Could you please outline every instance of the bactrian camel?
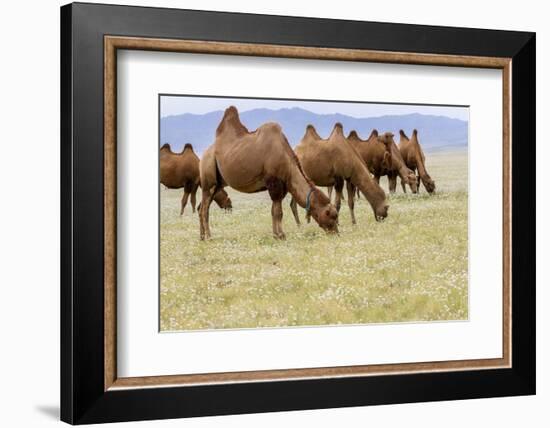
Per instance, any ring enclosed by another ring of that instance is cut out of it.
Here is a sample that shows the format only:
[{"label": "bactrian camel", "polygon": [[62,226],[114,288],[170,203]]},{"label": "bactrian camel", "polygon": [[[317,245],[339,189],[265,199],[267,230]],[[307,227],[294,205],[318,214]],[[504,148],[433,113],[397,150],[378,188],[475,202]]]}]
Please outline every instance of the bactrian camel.
[{"label": "bactrian camel", "polygon": [[267,123],[250,133],[241,122],[236,108],[232,106],[227,108],[217,130],[214,144],[203,156],[200,166],[200,175],[202,187],[202,199],[200,211],[200,239],[210,238],[209,217],[209,207],[215,192],[224,187],[229,186],[242,193],[253,193],[267,190],[272,200],[272,219],[273,235],[277,240],[286,238],[282,226],[282,202],[288,191],[301,207],[309,211],[321,228],[328,232],[338,232],[338,212],[324,193],[317,188],[311,180],[307,177],[279,125],[274,123]]},{"label": "bactrian camel", "polygon": [[[195,213],[196,201],[196,194],[197,190],[200,185],[199,164],[199,159],[196,155],[191,144],[185,144],[183,151],[180,153],[173,153],[169,144],[164,144],[160,150],[160,182],[169,189],[184,189],[184,193],[182,197],[181,204],[180,215],[182,215],[186,206],[190,195],[192,209]],[[227,210],[232,210],[232,205],[231,200],[225,191],[222,190],[215,195],[214,200],[220,208]]]},{"label": "bactrian camel", "polygon": [[[408,168],[409,168],[414,172],[418,171],[417,185],[419,186],[421,180],[428,193],[433,193],[436,187],[434,182],[428,173],[425,166],[425,156],[418,140],[418,133],[416,129],[414,129],[410,140],[402,129],[400,132],[400,137],[399,150]],[[402,189],[406,192],[405,185],[402,180]]]},{"label": "bactrian camel", "polygon": [[[342,125],[338,122],[327,140],[322,139],[311,124],[307,126],[305,134],[295,150],[306,175],[318,186],[334,186],[336,195],[335,200],[336,210],[340,210],[344,181],[347,185],[348,197],[348,205],[350,209],[352,223],[355,224],[353,186],[357,187],[364,195],[371,206],[376,220],[379,221],[387,217],[388,211],[388,205],[384,191],[372,178],[365,164],[359,154],[347,140],[344,135]],[[290,204],[297,223],[299,224],[299,219],[296,207],[296,202],[293,198]]]},{"label": "bactrian camel", "polygon": [[388,132],[379,135],[378,130],[373,130],[367,140],[362,140],[355,130],[348,135],[348,140],[353,147],[359,152],[362,158],[366,163],[370,171],[374,176],[375,180],[379,182],[381,176],[388,176],[389,188],[390,193],[394,193],[396,189],[397,177],[401,177],[401,182],[409,185],[413,193],[417,193],[417,186],[416,177],[413,171],[407,167],[394,140],[392,133]]}]

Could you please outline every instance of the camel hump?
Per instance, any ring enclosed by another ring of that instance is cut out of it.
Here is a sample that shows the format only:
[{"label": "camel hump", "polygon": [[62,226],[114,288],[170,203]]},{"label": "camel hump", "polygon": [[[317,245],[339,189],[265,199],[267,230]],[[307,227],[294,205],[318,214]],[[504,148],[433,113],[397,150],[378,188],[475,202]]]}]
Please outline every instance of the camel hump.
[{"label": "camel hump", "polygon": [[162,145],[160,149],[162,151],[171,151],[171,147],[169,143],[166,143]]},{"label": "camel hump", "polygon": [[333,130],[331,134],[331,137],[336,136],[340,136],[344,137],[344,133],[342,124],[339,122],[337,122],[334,126]]},{"label": "camel hump", "polygon": [[225,110],[224,115],[216,131],[216,136],[227,130],[231,130],[238,135],[242,135],[248,133],[248,129],[241,123],[239,116],[239,112],[235,106],[230,106]]},{"label": "camel hump", "polygon": [[316,139],[321,139],[315,128],[312,124],[308,124],[306,128],[306,131],[304,137],[310,136]]},{"label": "camel hump", "polygon": [[370,136],[369,134],[369,139],[376,137],[378,137],[378,131],[375,129],[374,128],[371,132]]},{"label": "camel hump", "polygon": [[359,139],[359,137],[358,133],[354,130],[352,130],[349,134],[347,138],[352,138]]},{"label": "camel hump", "polygon": [[415,137],[417,137],[418,132],[417,129],[414,129],[412,135]]},{"label": "camel hump", "polygon": [[399,131],[400,136],[404,138],[408,139],[407,135],[405,133],[401,128]]},{"label": "camel hump", "polygon": [[193,147],[192,144],[188,143],[187,142],[184,146],[184,150],[190,149],[189,150],[193,151]]}]

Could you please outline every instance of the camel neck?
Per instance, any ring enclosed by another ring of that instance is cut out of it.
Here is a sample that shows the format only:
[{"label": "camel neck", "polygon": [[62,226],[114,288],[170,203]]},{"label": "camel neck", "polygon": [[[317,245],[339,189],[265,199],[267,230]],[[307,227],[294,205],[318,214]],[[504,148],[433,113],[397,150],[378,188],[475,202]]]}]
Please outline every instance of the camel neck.
[{"label": "camel neck", "polygon": [[311,193],[312,186],[306,179],[303,174],[297,166],[293,166],[288,185],[288,189],[291,194],[297,203],[304,209],[308,203],[308,194],[310,195],[309,202],[309,208],[311,208],[314,203],[314,199]]},{"label": "camel neck", "polygon": [[353,174],[351,178],[351,182],[362,192],[372,206],[375,202],[375,196],[378,190],[378,185],[372,178],[367,168],[363,163],[357,162],[354,166]]},{"label": "camel neck", "polygon": [[417,151],[416,149],[416,162],[419,175],[421,178],[425,178],[427,176],[427,172],[425,168],[424,161],[423,161],[421,153],[419,148]]}]

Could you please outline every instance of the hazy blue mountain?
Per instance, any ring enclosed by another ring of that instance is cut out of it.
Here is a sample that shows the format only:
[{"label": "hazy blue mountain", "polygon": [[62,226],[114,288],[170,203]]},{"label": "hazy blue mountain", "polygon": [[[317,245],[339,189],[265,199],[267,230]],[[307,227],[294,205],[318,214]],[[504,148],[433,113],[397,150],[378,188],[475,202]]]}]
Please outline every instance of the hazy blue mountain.
[{"label": "hazy blue mountain", "polygon": [[[403,129],[409,137],[415,127],[419,133],[419,139],[425,151],[435,151],[462,148],[466,148],[468,143],[468,122],[441,116],[414,114],[361,118],[356,118],[340,114],[319,114],[300,108],[284,108],[279,110],[261,109],[256,109],[244,112],[240,116],[242,122],[248,129],[253,130],[265,122],[272,121],[279,123],[292,146],[296,146],[302,137],[308,124],[314,125],[321,137],[328,137],[335,123],[342,122],[346,135],[354,128],[364,140],[369,136],[372,129],[376,129],[380,132],[390,131],[394,133],[396,142],[399,142],[399,129]],[[189,114],[170,116],[161,119],[160,144],[169,143],[174,151],[180,152],[185,143],[191,143],[199,156],[214,141],[215,131],[223,115],[221,110],[201,115]]]}]

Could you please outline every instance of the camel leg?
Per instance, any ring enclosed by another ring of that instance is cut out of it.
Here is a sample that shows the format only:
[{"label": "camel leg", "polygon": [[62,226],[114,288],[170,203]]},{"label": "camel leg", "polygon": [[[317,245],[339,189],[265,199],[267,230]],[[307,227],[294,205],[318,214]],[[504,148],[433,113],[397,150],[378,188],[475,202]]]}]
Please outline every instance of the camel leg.
[{"label": "camel leg", "polygon": [[195,213],[196,211],[196,194],[198,189],[198,185],[197,185],[192,189],[190,197],[190,201],[192,209],[192,212]]},{"label": "camel leg", "polygon": [[280,179],[275,177],[268,177],[265,182],[267,189],[272,200],[272,210],[273,234],[275,239],[285,239],[286,237],[283,231],[282,226],[283,211],[282,206],[282,201],[287,193],[286,183]]},{"label": "camel leg", "polygon": [[354,213],[354,200],[355,186],[349,181],[347,181],[346,184],[347,188],[348,200],[348,204],[350,211],[352,222],[352,224],[356,225],[356,221]]},{"label": "camel leg", "polygon": [[374,179],[378,185],[380,182],[380,176],[376,175],[375,174]]},{"label": "camel leg", "polygon": [[202,199],[199,208],[200,230],[200,240],[210,239],[211,235],[209,227],[209,208],[216,190],[214,187],[213,191],[202,189]]},{"label": "camel leg", "polygon": [[327,191],[329,200],[331,200],[332,196],[333,186],[327,186]]},{"label": "camel leg", "polygon": [[342,178],[338,177],[335,180],[334,188],[336,196],[335,197],[335,205],[336,209],[338,212],[340,211],[344,181]]},{"label": "camel leg", "polygon": [[181,204],[180,216],[183,215],[185,207],[187,203],[189,197],[189,193],[186,191],[184,191],[184,193],[182,197]]},{"label": "camel leg", "polygon": [[395,175],[388,175],[389,188],[389,192],[391,193],[395,193],[396,189],[397,181],[397,176]]},{"label": "camel leg", "polygon": [[297,208],[297,204],[294,198],[291,198],[290,205],[290,207],[291,209],[297,225],[300,226],[301,224],[299,217]]},{"label": "camel leg", "polygon": [[421,192],[420,191],[420,186],[421,180],[420,176],[417,176],[417,193]]},{"label": "camel leg", "polygon": [[274,200],[272,203],[272,215],[273,231],[273,235],[275,239],[284,239],[286,238],[285,234],[282,229],[282,220],[283,216],[282,201],[280,200]]}]

